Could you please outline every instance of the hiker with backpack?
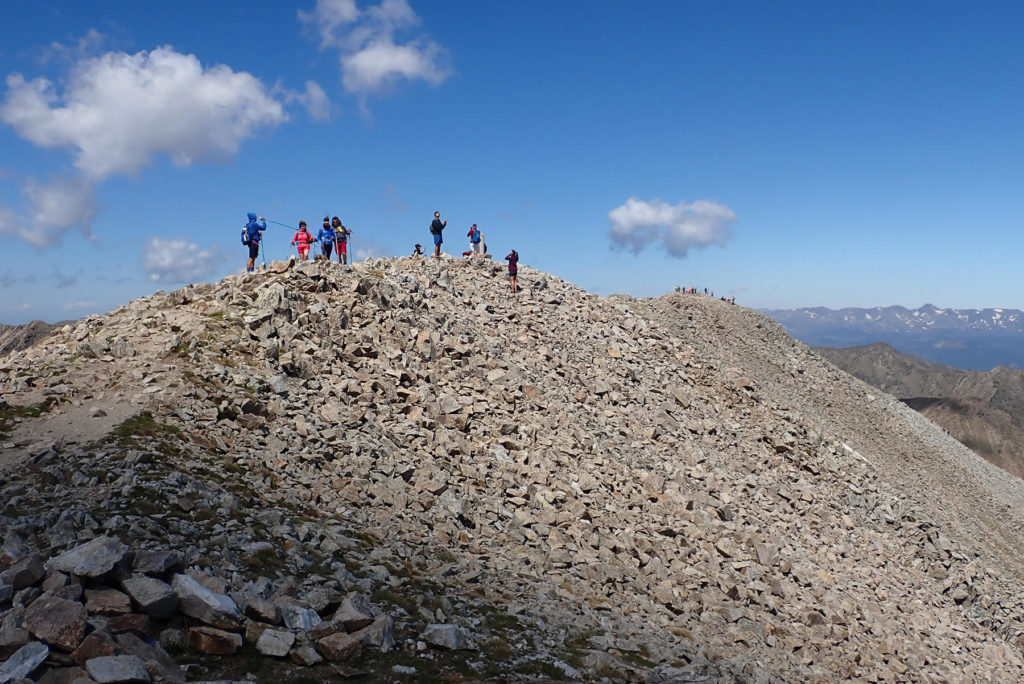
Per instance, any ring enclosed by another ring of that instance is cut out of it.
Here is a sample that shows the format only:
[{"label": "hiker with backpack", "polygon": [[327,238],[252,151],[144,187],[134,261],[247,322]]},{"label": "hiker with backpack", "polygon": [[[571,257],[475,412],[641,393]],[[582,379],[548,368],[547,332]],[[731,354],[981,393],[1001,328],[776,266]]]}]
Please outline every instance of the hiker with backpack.
[{"label": "hiker with backpack", "polygon": [[416,256],[423,256],[424,252],[420,243],[415,243],[414,250],[411,256],[415,257]]},{"label": "hiker with backpack", "polygon": [[470,238],[470,243],[471,253],[477,255],[482,255],[482,234],[475,223],[473,223],[466,235]]},{"label": "hiker with backpack", "polygon": [[433,238],[434,246],[434,257],[438,259],[440,258],[440,252],[442,241],[442,234],[443,230],[446,226],[447,221],[441,221],[439,212],[435,211],[433,220],[430,226],[430,232]]},{"label": "hiker with backpack", "polygon": [[510,283],[512,292],[515,293],[519,291],[517,284],[517,270],[519,255],[513,248],[505,258],[508,262],[508,271],[510,279]]},{"label": "hiker with backpack", "polygon": [[316,239],[320,242],[322,255],[329,261],[336,242],[336,234],[335,229],[326,215],[323,220],[323,225],[319,231]]},{"label": "hiker with backpack", "polygon": [[351,233],[341,222],[338,216],[334,216],[331,220],[331,225],[334,231],[338,257],[340,263],[347,264],[347,247],[348,237]]},{"label": "hiker with backpack", "polygon": [[241,237],[243,245],[247,246],[249,251],[249,255],[246,268],[246,272],[253,272],[255,267],[255,261],[259,254],[262,237],[262,233],[266,230],[267,226],[264,217],[260,217],[257,222],[257,215],[252,212],[247,212],[248,221],[243,229]]},{"label": "hiker with backpack", "polygon": [[316,240],[308,230],[306,222],[300,219],[298,231],[295,234],[290,244],[297,245],[298,252],[300,260],[307,262],[311,243]]}]

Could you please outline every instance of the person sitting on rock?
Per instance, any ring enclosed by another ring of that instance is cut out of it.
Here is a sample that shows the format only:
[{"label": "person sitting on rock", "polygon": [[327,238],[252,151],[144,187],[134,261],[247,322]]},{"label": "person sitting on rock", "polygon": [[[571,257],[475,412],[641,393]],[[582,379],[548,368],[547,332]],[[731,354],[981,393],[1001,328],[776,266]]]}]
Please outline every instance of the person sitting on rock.
[{"label": "person sitting on rock", "polygon": [[414,250],[411,256],[423,256],[424,252],[420,243],[415,243]]}]

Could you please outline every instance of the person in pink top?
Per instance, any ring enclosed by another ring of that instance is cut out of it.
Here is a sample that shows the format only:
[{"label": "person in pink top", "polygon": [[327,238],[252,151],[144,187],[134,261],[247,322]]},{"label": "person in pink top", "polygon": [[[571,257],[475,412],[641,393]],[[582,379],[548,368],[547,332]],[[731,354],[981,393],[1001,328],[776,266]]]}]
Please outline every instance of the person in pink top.
[{"label": "person in pink top", "polygon": [[316,240],[307,229],[307,225],[305,221],[299,221],[299,229],[295,234],[291,243],[293,245],[297,245],[298,252],[300,260],[307,261],[311,243]]}]

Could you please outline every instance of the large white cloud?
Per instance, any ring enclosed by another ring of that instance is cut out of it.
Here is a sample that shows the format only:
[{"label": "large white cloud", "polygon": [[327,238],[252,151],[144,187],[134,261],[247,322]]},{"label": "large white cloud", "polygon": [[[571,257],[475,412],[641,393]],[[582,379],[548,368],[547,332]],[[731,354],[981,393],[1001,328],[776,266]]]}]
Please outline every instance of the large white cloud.
[{"label": "large white cloud", "polygon": [[180,166],[208,158],[226,158],[236,153],[241,142],[262,127],[276,125],[288,119],[281,103],[269,96],[260,80],[245,72],[236,72],[223,64],[205,68],[194,55],[181,54],[168,47],[131,54],[112,52],[80,62],[72,71],[62,95],[45,77],[27,81],[18,72],[7,76],[8,93],[0,109],[0,118],[26,139],[41,147],[75,149],[75,166],[91,179],[101,179],[115,173],[134,174],[157,154],[167,154]]},{"label": "large white cloud", "polygon": [[422,80],[434,85],[441,84],[450,74],[448,52],[436,42],[421,37],[403,43],[395,40],[395,32],[417,26],[420,20],[406,0],[383,0],[377,5],[361,11],[353,0],[318,0],[312,12],[299,12],[299,19],[319,29],[322,48],[334,48],[339,50],[343,85],[348,92],[364,96],[385,90],[401,80]]},{"label": "large white cloud", "polygon": [[166,239],[152,236],[143,247],[142,266],[148,278],[154,282],[177,284],[201,281],[213,275],[225,258],[221,250],[214,248],[202,248],[198,245],[185,239]]},{"label": "large white cloud", "polygon": [[610,227],[609,236],[614,246],[638,253],[648,246],[659,242],[668,254],[674,257],[683,258],[691,248],[725,244],[731,237],[730,227],[736,220],[736,215],[729,207],[709,200],[700,200],[672,205],[660,200],[648,202],[635,198],[629,198],[626,203],[608,212]]}]

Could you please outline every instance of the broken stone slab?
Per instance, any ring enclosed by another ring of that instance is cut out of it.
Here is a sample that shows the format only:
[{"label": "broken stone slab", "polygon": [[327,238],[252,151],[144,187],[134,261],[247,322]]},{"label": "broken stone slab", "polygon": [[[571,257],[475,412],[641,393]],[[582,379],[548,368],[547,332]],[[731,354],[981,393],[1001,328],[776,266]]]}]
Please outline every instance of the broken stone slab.
[{"label": "broken stone slab", "polygon": [[50,595],[44,595],[32,603],[28,608],[23,619],[23,627],[43,642],[69,652],[76,649],[84,637],[88,616],[85,608],[82,604]]},{"label": "broken stone slab", "polygon": [[270,601],[256,597],[248,599],[244,612],[246,616],[258,621],[272,625],[278,624],[281,620],[281,612],[277,605]]},{"label": "broken stone slab", "polygon": [[363,595],[352,592],[346,596],[332,618],[333,622],[341,622],[346,632],[354,632],[371,624],[375,616],[375,612],[370,603]]},{"label": "broken stone slab", "polygon": [[129,596],[115,589],[85,589],[85,604],[87,612],[93,614],[110,616],[131,613],[131,601]]},{"label": "broken stone slab", "polygon": [[328,660],[335,662],[339,662],[348,660],[358,655],[361,650],[362,642],[360,638],[343,632],[339,632],[319,639],[316,643],[318,651]]},{"label": "broken stone slab", "polygon": [[184,683],[186,679],[185,673],[159,643],[152,645],[147,643],[134,634],[123,634],[116,636],[117,643],[127,654],[134,655],[142,659],[146,664],[146,668],[157,681],[174,684]]},{"label": "broken stone slab", "polygon": [[438,647],[450,650],[475,650],[475,646],[472,642],[466,629],[458,625],[443,623],[435,623],[427,625],[419,638],[428,643]]},{"label": "broken stone slab", "polygon": [[354,636],[360,638],[364,645],[376,647],[382,652],[387,653],[394,649],[395,643],[393,634],[394,624],[393,618],[389,615],[383,614],[373,620],[371,624],[352,634]]},{"label": "broken stone slab", "polygon": [[92,680],[88,677],[87,673],[83,668],[76,666],[70,666],[66,667],[50,667],[36,680],[38,684],[74,684],[78,682],[82,683],[87,682],[91,684]]},{"label": "broken stone slab", "polygon": [[116,568],[127,570],[132,557],[131,549],[119,540],[111,537],[101,536],[72,549],[50,560],[45,566],[50,569],[81,577],[95,578],[103,576]]},{"label": "broken stone slab", "polygon": [[282,657],[287,656],[295,642],[295,636],[292,632],[279,630],[267,629],[262,632],[256,643],[256,648],[261,654],[274,657]]},{"label": "broken stone slab", "polygon": [[190,647],[202,653],[212,655],[234,655],[242,645],[242,635],[210,627],[193,627],[188,630],[188,642]]},{"label": "broken stone slab", "polygon": [[286,604],[280,606],[281,617],[284,623],[288,628],[303,631],[307,631],[319,624],[323,621],[318,614],[311,609],[293,604]]},{"label": "broken stone slab", "polygon": [[295,648],[290,652],[290,656],[293,662],[302,666],[311,666],[323,661],[323,657],[312,646],[304,645]]},{"label": "broken stone slab", "polygon": [[234,601],[227,595],[213,592],[188,575],[176,574],[173,579],[172,586],[177,595],[181,612],[214,627],[231,630],[238,628],[241,615]]},{"label": "broken stone slab", "polygon": [[148,575],[135,575],[122,581],[121,586],[146,615],[158,621],[172,617],[178,609],[178,597],[173,588],[164,582]]},{"label": "broken stone slab", "polygon": [[5,684],[27,678],[33,672],[45,661],[49,654],[50,650],[46,644],[39,642],[31,642],[20,648],[6,661],[0,665],[0,684]]},{"label": "broken stone slab", "polygon": [[0,580],[0,605],[6,604],[12,601],[15,590],[14,586],[11,585]]},{"label": "broken stone slab", "polygon": [[[0,588],[5,584],[11,586],[16,591],[32,586],[45,576],[45,569],[41,560],[38,555],[31,555],[16,562],[0,574]],[[0,598],[0,604],[4,600]]]},{"label": "broken stone slab", "polygon": [[79,665],[84,667],[85,663],[94,658],[113,655],[117,655],[117,646],[113,639],[106,633],[99,631],[95,631],[87,636],[78,647],[72,652],[71,657],[73,661]]},{"label": "broken stone slab", "polygon": [[176,552],[163,550],[146,550],[137,552],[131,565],[134,572],[156,577],[162,577],[172,571],[181,570],[182,564],[179,556]]},{"label": "broken stone slab", "polygon": [[98,684],[124,684],[147,683],[152,681],[144,661],[136,655],[116,655],[114,656],[104,656],[91,659],[86,662],[85,668],[91,678]]}]

